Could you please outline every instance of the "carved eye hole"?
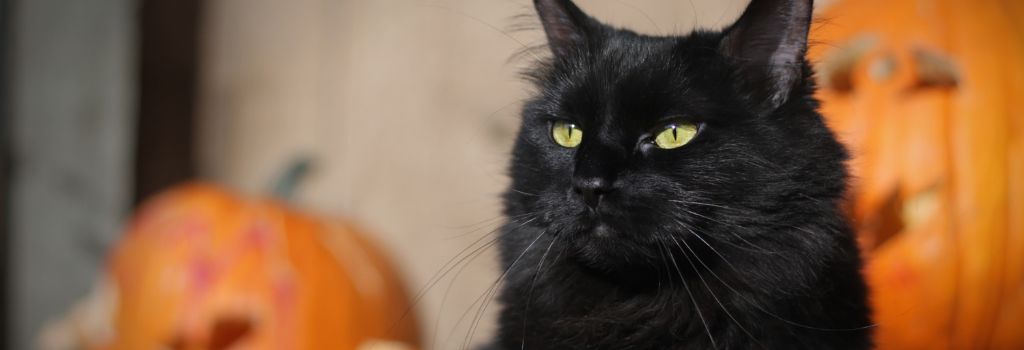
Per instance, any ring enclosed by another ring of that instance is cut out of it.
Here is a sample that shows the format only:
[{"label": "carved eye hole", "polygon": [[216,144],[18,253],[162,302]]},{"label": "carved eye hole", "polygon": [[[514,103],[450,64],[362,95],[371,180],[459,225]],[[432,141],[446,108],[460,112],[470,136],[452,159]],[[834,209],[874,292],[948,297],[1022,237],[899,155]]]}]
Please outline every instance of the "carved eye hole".
[{"label": "carved eye hole", "polygon": [[871,49],[877,46],[879,40],[877,36],[871,35],[862,35],[849,41],[830,53],[817,64],[816,69],[819,83],[823,88],[845,93],[853,90],[853,76],[854,70],[858,63],[869,53]]},{"label": "carved eye hole", "polygon": [[915,62],[915,75],[916,81],[912,89],[941,88],[949,88],[956,87],[960,80],[960,73],[952,58],[938,52],[924,48],[916,48],[912,50],[912,56]]},{"label": "carved eye hole", "polygon": [[[887,80],[895,76],[901,67],[908,66],[912,70],[909,75],[911,80],[906,89],[912,91],[927,89],[956,87],[960,79],[960,73],[954,61],[948,56],[932,49],[921,47],[910,48],[910,62],[902,66],[894,55],[884,55],[872,61],[867,67],[867,77],[877,81]],[[879,43],[879,38],[875,35],[862,35],[851,40],[826,55],[816,66],[819,83],[822,88],[841,93],[849,93],[858,88],[854,84],[855,71],[858,66]]]}]

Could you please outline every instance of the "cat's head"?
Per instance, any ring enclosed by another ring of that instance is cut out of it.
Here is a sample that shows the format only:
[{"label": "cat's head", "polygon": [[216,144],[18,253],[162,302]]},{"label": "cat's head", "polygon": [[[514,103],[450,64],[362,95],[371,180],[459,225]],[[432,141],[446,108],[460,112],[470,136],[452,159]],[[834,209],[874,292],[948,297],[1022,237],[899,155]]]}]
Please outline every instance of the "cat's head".
[{"label": "cat's head", "polygon": [[680,240],[742,246],[758,241],[784,240],[788,237],[762,237],[772,225],[782,225],[800,215],[815,215],[815,205],[832,211],[845,186],[844,151],[817,115],[810,70],[804,58],[812,9],[811,0],[754,0],[737,22],[722,31],[700,31],[681,36],[647,36],[601,24],[568,0],[534,0],[553,56],[529,73],[538,91],[525,107],[511,165],[512,188],[505,196],[511,227],[530,218],[529,225],[546,228],[579,261],[599,269],[614,270],[661,264],[667,252],[680,252]]}]

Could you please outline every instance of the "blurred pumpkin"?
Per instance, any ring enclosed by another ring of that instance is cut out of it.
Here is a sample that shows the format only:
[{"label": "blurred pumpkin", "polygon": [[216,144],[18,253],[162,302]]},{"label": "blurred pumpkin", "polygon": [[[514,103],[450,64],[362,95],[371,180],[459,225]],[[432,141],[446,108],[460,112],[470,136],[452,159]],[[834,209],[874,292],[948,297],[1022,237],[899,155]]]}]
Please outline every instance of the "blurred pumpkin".
[{"label": "blurred pumpkin", "polygon": [[[404,315],[410,304],[397,275],[386,258],[349,224],[316,219],[293,211],[279,202],[245,200],[213,185],[196,183],[181,186],[155,198],[143,206],[112,253],[108,269],[107,303],[114,308],[109,329],[99,332],[80,332],[78,342],[89,349],[354,349],[380,339],[409,346],[417,345],[417,332],[412,315]],[[394,345],[374,348],[395,349]]]},{"label": "blurred pumpkin", "polygon": [[809,52],[818,73],[822,111],[837,134],[851,148],[854,182],[849,209],[869,262],[865,272],[872,288],[879,349],[1023,349],[1024,341],[1024,233],[1024,109],[1017,104],[1024,95],[1024,2],[1011,0],[845,0],[825,9],[811,35],[817,45]]}]

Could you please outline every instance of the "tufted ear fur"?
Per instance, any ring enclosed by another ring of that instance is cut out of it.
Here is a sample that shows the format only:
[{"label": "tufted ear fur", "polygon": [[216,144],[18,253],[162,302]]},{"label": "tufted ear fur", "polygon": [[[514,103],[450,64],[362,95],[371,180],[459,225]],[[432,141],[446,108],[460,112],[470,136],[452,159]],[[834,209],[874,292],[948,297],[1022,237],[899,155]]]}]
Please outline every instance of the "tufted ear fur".
[{"label": "tufted ear fur", "polygon": [[534,0],[534,4],[546,34],[550,48],[557,58],[567,56],[579,49],[585,47],[595,34],[598,23],[581,10],[570,0]]},{"label": "tufted ear fur", "polygon": [[750,102],[760,114],[770,113],[786,102],[793,89],[804,81],[803,64],[807,46],[807,39],[813,7],[813,0],[753,0],[736,23],[727,29],[719,47],[720,52],[729,59],[737,67],[738,73],[739,89],[752,93]]}]

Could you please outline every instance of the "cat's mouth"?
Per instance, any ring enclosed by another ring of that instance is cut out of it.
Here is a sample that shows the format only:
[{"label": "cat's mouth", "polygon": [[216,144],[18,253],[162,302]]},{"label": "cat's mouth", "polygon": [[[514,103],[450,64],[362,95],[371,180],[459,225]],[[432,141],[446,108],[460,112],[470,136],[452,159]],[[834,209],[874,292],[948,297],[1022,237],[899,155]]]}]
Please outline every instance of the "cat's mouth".
[{"label": "cat's mouth", "polygon": [[663,247],[654,236],[658,234],[667,234],[670,225],[661,224],[661,219],[644,210],[625,207],[614,202],[609,202],[594,210],[574,208],[557,222],[558,231],[565,234],[565,241],[571,248],[570,253],[581,265],[609,274],[650,272],[663,266]]},{"label": "cat's mouth", "polygon": [[578,214],[576,219],[579,230],[578,234],[587,237],[608,239],[617,237],[621,231],[611,224],[614,218],[606,213],[603,213],[599,210],[586,210]]},{"label": "cat's mouth", "polygon": [[606,223],[600,222],[588,229],[587,234],[599,238],[611,238],[616,236],[617,232],[615,229]]},{"label": "cat's mouth", "polygon": [[570,255],[574,261],[594,272],[617,280],[623,278],[645,280],[648,274],[656,270],[657,258],[649,255],[649,249],[638,242],[623,235],[622,231],[617,230],[610,225],[600,224],[583,231],[579,236],[574,238],[570,243],[572,247]]}]

